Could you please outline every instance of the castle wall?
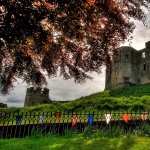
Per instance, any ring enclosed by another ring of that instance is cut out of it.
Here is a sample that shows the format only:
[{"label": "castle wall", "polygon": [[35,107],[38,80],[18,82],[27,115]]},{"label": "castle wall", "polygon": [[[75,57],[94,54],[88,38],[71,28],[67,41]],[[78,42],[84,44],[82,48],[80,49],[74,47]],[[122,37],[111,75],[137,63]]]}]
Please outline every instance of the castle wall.
[{"label": "castle wall", "polygon": [[141,80],[141,84],[150,83],[150,47],[148,47],[148,44],[146,48],[147,49],[142,50],[141,53],[141,57],[140,72]]},{"label": "castle wall", "polygon": [[114,56],[112,64],[112,73],[111,80],[112,88],[117,87],[121,87],[125,85],[123,84],[135,84],[136,82],[135,76],[134,76],[133,72],[136,68],[134,67],[136,63],[137,62],[132,59],[136,54],[135,50],[127,47],[122,48],[124,49],[120,49],[119,53],[115,56]]},{"label": "castle wall", "polygon": [[[111,69],[108,71],[108,67],[107,70],[106,75],[107,79],[106,85],[107,89],[114,89],[115,88],[133,85],[136,84],[141,84],[150,83],[150,42],[149,42],[147,43],[146,44],[146,48],[142,50],[138,51],[130,47],[125,46],[118,49],[117,51],[118,53],[113,56],[112,60]],[[108,77],[107,72],[110,72]],[[109,88],[107,86],[108,83],[109,87]]]},{"label": "castle wall", "polygon": [[0,104],[0,108],[7,108],[7,104],[1,103]]},{"label": "castle wall", "polygon": [[106,71],[106,73],[105,86],[106,84],[105,89],[110,89],[111,87],[111,78],[112,72],[112,68],[111,64],[107,64]]},{"label": "castle wall", "polygon": [[31,88],[27,88],[27,90],[25,100],[24,106],[31,106],[35,105],[40,104],[50,103],[49,96],[49,89],[46,88],[44,89],[39,88],[35,89],[32,87]]}]

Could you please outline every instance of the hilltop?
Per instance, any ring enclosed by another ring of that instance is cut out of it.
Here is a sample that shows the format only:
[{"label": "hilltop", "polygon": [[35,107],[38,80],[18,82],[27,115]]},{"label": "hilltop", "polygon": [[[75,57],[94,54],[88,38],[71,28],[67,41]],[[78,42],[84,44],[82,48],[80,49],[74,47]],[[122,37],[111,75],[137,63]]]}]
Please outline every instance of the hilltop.
[{"label": "hilltop", "polygon": [[110,91],[105,91],[94,94],[71,101],[67,102],[59,102],[53,101],[52,103],[44,105],[39,105],[32,107],[19,108],[15,108],[3,109],[4,112],[4,110],[13,112],[20,111],[22,112],[27,111],[29,112],[34,111],[40,111],[38,112],[45,111],[80,111],[78,112],[85,111],[149,111],[150,109],[150,84],[147,84],[143,85],[135,86],[123,88]]}]

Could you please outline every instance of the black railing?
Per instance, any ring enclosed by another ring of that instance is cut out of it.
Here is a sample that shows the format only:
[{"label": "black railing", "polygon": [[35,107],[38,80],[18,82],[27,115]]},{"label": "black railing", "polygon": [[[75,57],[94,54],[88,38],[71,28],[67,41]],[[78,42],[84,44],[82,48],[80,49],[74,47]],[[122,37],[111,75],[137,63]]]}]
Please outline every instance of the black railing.
[{"label": "black railing", "polygon": [[150,113],[148,112],[134,112],[130,113],[116,112],[110,113],[112,112],[94,112],[90,113],[84,112],[77,113],[73,112],[44,112],[38,113],[36,112],[16,113],[0,112],[0,138],[4,138],[21,137],[29,136],[37,134],[43,135],[52,134],[59,134],[63,135],[71,131],[80,132],[84,132],[86,127],[90,126],[94,129],[99,130],[102,132],[106,132],[110,129],[112,133],[114,130],[120,130],[123,134],[127,134],[129,132],[135,133],[138,131],[142,131],[144,126],[150,125]]}]

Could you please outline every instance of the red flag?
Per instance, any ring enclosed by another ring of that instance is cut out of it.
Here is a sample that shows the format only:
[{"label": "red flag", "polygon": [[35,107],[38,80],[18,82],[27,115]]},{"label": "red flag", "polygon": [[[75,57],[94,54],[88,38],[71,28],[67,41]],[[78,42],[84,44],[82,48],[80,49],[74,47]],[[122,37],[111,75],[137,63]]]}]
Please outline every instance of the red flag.
[{"label": "red flag", "polygon": [[130,118],[128,114],[124,114],[123,117],[122,117],[125,123],[129,123],[127,122],[131,119]]},{"label": "red flag", "polygon": [[71,119],[72,127],[75,127],[76,126],[78,122],[78,118],[77,115],[74,114]]}]

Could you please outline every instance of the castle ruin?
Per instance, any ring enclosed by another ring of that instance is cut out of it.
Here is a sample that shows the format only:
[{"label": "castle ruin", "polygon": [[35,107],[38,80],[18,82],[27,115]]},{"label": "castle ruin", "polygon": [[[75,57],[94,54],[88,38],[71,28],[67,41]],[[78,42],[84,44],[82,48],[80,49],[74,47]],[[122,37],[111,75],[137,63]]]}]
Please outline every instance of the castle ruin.
[{"label": "castle ruin", "polygon": [[51,102],[49,98],[49,89],[47,88],[43,88],[37,87],[39,88],[34,89],[34,87],[29,87],[31,88],[27,88],[27,90],[25,100],[24,106],[31,106],[41,104],[47,104]]},{"label": "castle ruin", "polygon": [[145,44],[146,45],[144,49],[138,51],[132,47],[124,46],[117,49],[117,53],[114,54],[111,61],[112,63],[106,67],[106,80],[105,89],[111,89],[123,87],[132,85],[145,84],[150,83],[150,41]]},{"label": "castle ruin", "polygon": [[0,108],[7,108],[7,104],[1,103],[0,104]]}]

